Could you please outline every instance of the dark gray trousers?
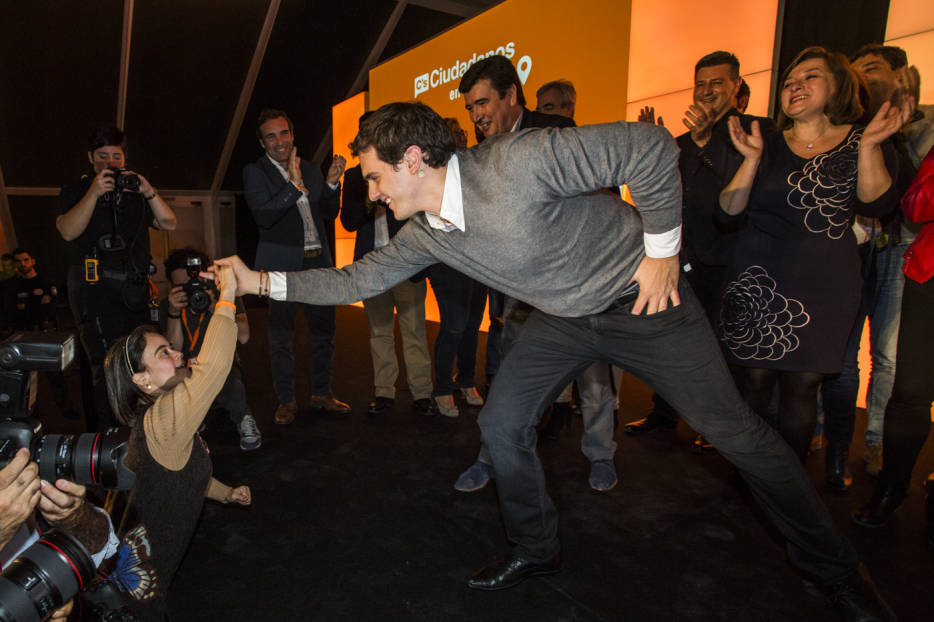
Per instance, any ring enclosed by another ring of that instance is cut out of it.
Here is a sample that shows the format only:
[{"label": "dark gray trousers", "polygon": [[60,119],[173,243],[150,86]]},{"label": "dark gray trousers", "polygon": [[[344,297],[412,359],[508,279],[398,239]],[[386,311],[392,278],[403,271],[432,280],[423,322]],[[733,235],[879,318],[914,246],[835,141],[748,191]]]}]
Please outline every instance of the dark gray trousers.
[{"label": "dark gray trousers", "polygon": [[837,529],[795,454],[780,436],[744,402],[736,388],[702,308],[683,278],[679,288],[682,305],[651,315],[633,316],[630,304],[603,313],[577,318],[560,318],[535,310],[503,362],[480,416],[481,435],[490,452],[507,535],[519,556],[534,562],[546,561],[558,553],[560,547],[557,535],[557,512],[547,492],[543,469],[536,450],[536,424],[545,407],[553,401],[562,388],[594,361],[611,362],[644,381],[683,415],[687,424],[714,444],[721,454],[738,468],[763,510],[787,540],[788,555],[793,563],[828,584],[857,569],[857,552]]}]

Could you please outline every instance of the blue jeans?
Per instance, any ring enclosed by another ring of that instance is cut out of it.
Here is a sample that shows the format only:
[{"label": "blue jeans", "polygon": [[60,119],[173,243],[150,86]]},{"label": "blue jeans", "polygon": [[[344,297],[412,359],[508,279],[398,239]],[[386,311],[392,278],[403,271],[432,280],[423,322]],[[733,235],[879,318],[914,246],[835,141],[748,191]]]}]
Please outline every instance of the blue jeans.
[{"label": "blue jeans", "polygon": [[440,325],[434,348],[435,380],[434,396],[450,395],[454,393],[455,385],[452,375],[456,358],[457,364],[457,387],[466,388],[475,386],[475,370],[479,328],[486,303],[487,287],[444,264],[435,264],[429,270],[428,275],[439,307]]},{"label": "blue jeans", "polygon": [[891,244],[878,251],[871,241],[860,246],[859,251],[862,261],[864,283],[860,308],[847,345],[842,371],[839,375],[825,379],[822,392],[825,417],[824,432],[830,445],[841,444],[848,447],[852,441],[859,384],[858,352],[865,320],[869,317],[870,335],[871,373],[867,399],[867,425],[865,441],[867,446],[881,444],[885,409],[892,392],[895,374],[895,363],[904,280],[902,272],[903,257],[909,243]]},{"label": "blue jeans", "polygon": [[515,554],[534,563],[549,560],[559,552],[557,511],[547,491],[544,473],[536,448],[536,425],[545,406],[551,403],[564,386],[595,361],[612,362],[650,385],[680,413],[688,425],[706,437],[741,473],[765,513],[786,538],[790,561],[827,584],[854,573],[858,562],[855,550],[836,527],[794,453],[776,432],[749,408],[736,388],[709,323],[688,285],[682,280],[678,287],[683,304],[652,315],[632,315],[632,303],[595,315],[567,319],[533,311],[520,336],[504,360],[479,418],[483,439],[489,449],[497,482],[497,491],[507,536],[515,545]]}]

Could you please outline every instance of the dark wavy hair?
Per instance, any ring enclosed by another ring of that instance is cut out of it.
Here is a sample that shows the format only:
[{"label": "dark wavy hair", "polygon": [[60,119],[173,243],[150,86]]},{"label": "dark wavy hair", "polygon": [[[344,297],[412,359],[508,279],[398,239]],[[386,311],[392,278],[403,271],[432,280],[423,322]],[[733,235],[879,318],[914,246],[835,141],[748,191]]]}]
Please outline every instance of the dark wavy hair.
[{"label": "dark wavy hair", "polygon": [[143,369],[142,358],[146,343],[146,334],[158,334],[151,327],[144,325],[136,328],[128,336],[120,338],[112,344],[105,359],[104,368],[109,403],[120,422],[125,425],[133,426],[137,417],[154,403],[154,397],[146,393],[133,381],[132,376]]},{"label": "dark wavy hair", "polygon": [[426,105],[418,102],[397,102],[382,106],[360,124],[359,132],[349,147],[353,155],[357,156],[370,147],[374,148],[380,160],[395,166],[402,161],[405,151],[413,144],[421,148],[425,162],[429,167],[438,168],[446,164],[456,149],[450,130],[440,115]]},{"label": "dark wavy hair", "polygon": [[501,98],[506,96],[509,86],[516,85],[517,103],[521,106],[525,106],[526,102],[523,92],[522,85],[515,67],[504,55],[492,55],[478,61],[469,67],[462,77],[458,89],[460,93],[468,93],[479,80],[486,79],[490,81],[491,85],[499,94]]},{"label": "dark wavy hair", "polygon": [[907,65],[908,61],[906,52],[902,48],[895,46],[889,46],[876,43],[862,45],[850,58],[850,62],[854,62],[867,55],[871,54],[881,56],[889,65],[892,70],[896,70]]},{"label": "dark wavy hair", "polygon": [[[839,125],[856,122],[862,117],[863,109],[859,97],[859,79],[844,55],[840,53],[830,51],[820,46],[813,46],[804,49],[793,59],[782,75],[781,81],[782,89],[792,70],[804,61],[818,58],[824,60],[834,80],[834,90],[825,106],[824,112],[832,124]],[[778,127],[783,130],[792,126],[793,120],[785,115],[784,110],[780,110],[778,116]]]}]

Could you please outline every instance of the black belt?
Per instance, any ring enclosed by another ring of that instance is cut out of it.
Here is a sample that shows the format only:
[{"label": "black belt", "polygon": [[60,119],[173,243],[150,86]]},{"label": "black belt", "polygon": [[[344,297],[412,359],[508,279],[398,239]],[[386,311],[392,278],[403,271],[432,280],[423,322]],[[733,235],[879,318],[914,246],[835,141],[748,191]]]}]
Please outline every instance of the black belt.
[{"label": "black belt", "polygon": [[315,248],[313,249],[308,249],[304,250],[304,258],[314,258],[319,256],[323,253],[321,248]]}]

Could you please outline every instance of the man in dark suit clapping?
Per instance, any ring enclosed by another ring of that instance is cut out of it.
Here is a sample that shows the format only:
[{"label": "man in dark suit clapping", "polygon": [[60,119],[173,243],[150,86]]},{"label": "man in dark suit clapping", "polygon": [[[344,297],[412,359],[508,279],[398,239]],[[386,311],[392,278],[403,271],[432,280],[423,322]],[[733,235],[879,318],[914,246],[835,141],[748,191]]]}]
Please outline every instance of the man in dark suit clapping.
[{"label": "man in dark suit clapping", "polygon": [[[347,161],[338,154],[330,164],[326,181],[317,166],[298,157],[294,141],[292,122],[283,111],[267,109],[261,112],[257,124],[257,137],[265,152],[256,162],[246,166],[243,172],[246,201],[259,228],[259,238],[255,267],[264,270],[299,270],[334,266],[325,226],[337,217],[339,211],[340,179]],[[298,411],[295,396],[293,342],[295,318],[299,306],[303,309],[309,326],[312,394],[311,405],[312,409],[340,413],[350,413],[350,407],[334,397],[331,391],[331,370],[333,358],[334,307],[270,300],[268,322],[271,369],[279,405],[274,416],[276,424],[290,424]]]}]

